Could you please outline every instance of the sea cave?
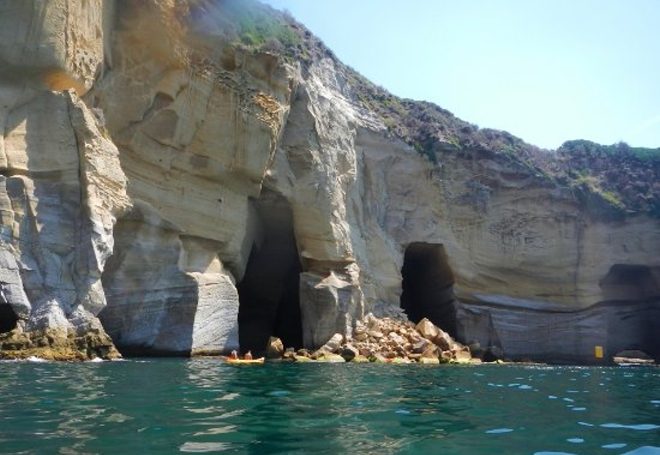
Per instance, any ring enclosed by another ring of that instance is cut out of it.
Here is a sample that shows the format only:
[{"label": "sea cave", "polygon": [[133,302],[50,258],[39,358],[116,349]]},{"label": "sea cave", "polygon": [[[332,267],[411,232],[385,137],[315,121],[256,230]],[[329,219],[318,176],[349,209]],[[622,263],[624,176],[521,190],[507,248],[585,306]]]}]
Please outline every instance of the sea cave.
[{"label": "sea cave", "polygon": [[299,302],[299,281],[301,266],[294,236],[292,211],[289,203],[284,197],[272,191],[264,190],[259,198],[251,201],[252,215],[255,219],[256,234],[244,276],[237,287],[239,295],[239,342],[242,352],[250,351],[257,355],[263,354],[269,337],[274,336],[280,338],[285,346],[298,348],[302,347],[302,326]]},{"label": "sea cave", "polygon": [[452,336],[456,337],[456,314],[454,288],[454,276],[448,261],[447,254],[443,245],[429,243],[415,242],[408,245],[405,251],[402,272],[402,293],[400,302],[401,306],[411,321],[417,322],[423,318],[427,318]]}]

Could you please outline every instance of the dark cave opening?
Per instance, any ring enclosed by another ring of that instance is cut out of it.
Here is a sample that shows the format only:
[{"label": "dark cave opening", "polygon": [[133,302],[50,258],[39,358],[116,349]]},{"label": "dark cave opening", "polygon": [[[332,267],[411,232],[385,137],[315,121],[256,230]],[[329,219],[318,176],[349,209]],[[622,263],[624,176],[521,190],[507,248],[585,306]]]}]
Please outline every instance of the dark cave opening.
[{"label": "dark cave opening", "polygon": [[0,333],[7,333],[11,331],[16,328],[18,320],[19,319],[12,307],[8,304],[4,303],[0,303]]},{"label": "dark cave opening", "polygon": [[455,338],[457,331],[453,273],[448,263],[446,252],[443,245],[417,242],[411,244],[406,248],[402,270],[403,280],[402,284],[401,307],[406,313],[409,319],[416,323],[425,317]]},{"label": "dark cave opening", "polygon": [[251,201],[257,227],[260,232],[252,247],[244,277],[237,287],[239,295],[239,344],[243,353],[249,350],[257,356],[263,355],[270,335],[281,339],[285,347],[302,348],[302,322],[299,301],[299,283],[301,267],[294,234],[292,210],[287,200],[276,192],[264,190],[258,199]]},{"label": "dark cave opening", "polygon": [[643,300],[660,297],[660,274],[657,268],[641,265],[615,264],[610,269],[607,275],[599,282],[603,295],[605,301],[636,300]]},{"label": "dark cave opening", "polygon": [[640,350],[660,361],[660,341],[657,335],[660,331],[660,267],[635,264],[614,264],[599,282],[601,288],[604,301],[620,308],[635,308],[634,313],[622,317],[613,312],[610,318],[610,327],[608,331],[608,342],[607,351],[612,354],[624,350]]}]

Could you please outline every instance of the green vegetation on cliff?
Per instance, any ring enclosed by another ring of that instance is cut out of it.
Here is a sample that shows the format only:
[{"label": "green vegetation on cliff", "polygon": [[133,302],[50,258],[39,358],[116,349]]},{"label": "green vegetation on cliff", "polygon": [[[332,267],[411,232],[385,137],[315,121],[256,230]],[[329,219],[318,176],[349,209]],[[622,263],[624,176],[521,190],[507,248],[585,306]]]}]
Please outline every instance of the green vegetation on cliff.
[{"label": "green vegetation on cliff", "polygon": [[622,142],[607,146],[584,140],[566,141],[556,152],[556,160],[552,163],[554,173],[559,176],[562,182],[598,195],[613,207],[630,212],[646,212],[660,218],[660,149],[632,147]]}]

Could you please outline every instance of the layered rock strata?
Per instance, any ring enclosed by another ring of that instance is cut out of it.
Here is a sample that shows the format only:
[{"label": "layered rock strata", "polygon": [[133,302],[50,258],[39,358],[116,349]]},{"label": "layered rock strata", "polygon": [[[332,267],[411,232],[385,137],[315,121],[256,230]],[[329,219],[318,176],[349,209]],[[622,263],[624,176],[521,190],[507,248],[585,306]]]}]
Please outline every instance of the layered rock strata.
[{"label": "layered rock strata", "polygon": [[[561,165],[550,151],[543,154],[504,133],[480,130],[429,104],[399,100],[374,88],[341,63],[296,22],[253,2],[163,1],[7,1],[0,7],[0,120],[1,215],[0,268],[1,349],[15,351],[17,337],[56,329],[67,340],[95,332],[101,341],[74,344],[81,355],[105,355],[109,337],[123,353],[179,354],[218,353],[240,348],[262,349],[271,334],[315,350],[337,333],[350,338],[366,314],[401,316],[402,308],[415,320],[427,317],[460,340],[516,358],[597,362],[594,347],[603,347],[605,360],[623,349],[639,349],[660,357],[657,334],[660,299],[660,223],[652,212],[611,206],[593,182],[583,187],[566,183],[547,171]],[[643,207],[653,207],[653,185],[646,185]],[[649,161],[650,179],[658,179],[658,159]],[[256,45],[256,32],[274,34]],[[256,23],[249,35],[239,24]]]}]

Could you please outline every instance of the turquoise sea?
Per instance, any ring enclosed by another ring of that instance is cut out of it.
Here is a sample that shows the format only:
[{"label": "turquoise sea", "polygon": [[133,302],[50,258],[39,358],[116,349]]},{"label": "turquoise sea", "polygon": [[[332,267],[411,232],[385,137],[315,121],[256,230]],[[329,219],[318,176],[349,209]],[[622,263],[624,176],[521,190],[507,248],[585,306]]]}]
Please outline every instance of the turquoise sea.
[{"label": "turquoise sea", "polygon": [[604,368],[524,366],[480,366],[476,367],[355,364],[268,364],[260,366],[230,366],[213,359],[136,359],[123,361],[91,363],[0,362],[0,452],[35,454],[224,452],[258,454],[284,453],[343,454],[538,454],[561,453],[586,454],[660,454],[660,368]]}]

